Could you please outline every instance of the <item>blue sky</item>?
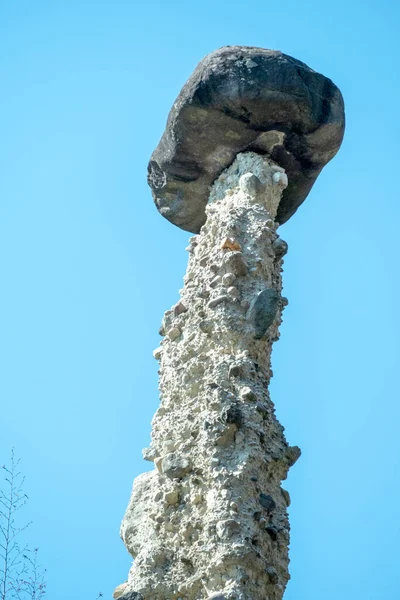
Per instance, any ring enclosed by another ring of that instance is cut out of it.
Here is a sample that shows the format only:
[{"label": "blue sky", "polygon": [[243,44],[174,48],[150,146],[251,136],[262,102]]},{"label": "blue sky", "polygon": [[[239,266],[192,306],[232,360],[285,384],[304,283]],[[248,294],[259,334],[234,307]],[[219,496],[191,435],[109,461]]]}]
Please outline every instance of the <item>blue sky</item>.
[{"label": "blue sky", "polygon": [[251,4],[204,0],[199,5],[184,1],[72,0],[3,0],[0,4],[0,387],[1,416],[0,463],[5,462],[12,446],[21,457],[30,502],[24,515],[34,521],[28,536],[39,549],[48,573],[48,600],[94,599],[100,590],[109,598],[115,586],[126,579],[130,561],[118,533],[134,476],[152,466],[141,460],[141,448],[149,444],[150,420],[158,405],[157,366],[151,352],[159,343],[158,328],[163,312],[176,302],[186,266],[186,234],[159,217],[146,184],[146,163],[162,132],[169,109],[185,81],[203,55],[226,44],[255,45],[283,50],[333,79],[344,93],[348,127],[341,151],[321,175],[304,205],[280,233],[289,244],[284,276],[285,294],[289,299],[279,341],[274,350],[272,395],[289,441],[302,447],[303,455],[285,482],[292,496],[291,580],[284,600],[394,600],[398,598],[400,417],[398,384],[399,294],[398,244],[399,214],[398,181],[399,9],[394,0],[338,2],[253,0]]}]

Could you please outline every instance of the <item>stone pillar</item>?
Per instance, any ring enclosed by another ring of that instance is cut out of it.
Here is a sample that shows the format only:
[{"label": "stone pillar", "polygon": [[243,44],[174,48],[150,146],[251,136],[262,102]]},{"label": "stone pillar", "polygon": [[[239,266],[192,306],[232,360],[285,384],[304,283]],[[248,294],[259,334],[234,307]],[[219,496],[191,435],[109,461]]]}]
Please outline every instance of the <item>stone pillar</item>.
[{"label": "stone pillar", "polygon": [[271,376],[271,346],[278,338],[282,311],[288,301],[281,294],[282,259],[288,246],[277,234],[276,214],[282,193],[288,183],[284,169],[265,156],[248,152],[238,155],[232,165],[221,174],[211,187],[205,222],[199,234],[190,239],[188,267],[180,300],[164,316],[160,333],[165,337],[154,355],[160,362],[160,406],[153,419],[151,448],[144,450],[144,458],[154,462],[154,469],[135,480],[129,505],[122,523],[121,536],[134,561],[127,584],[119,588],[122,600],[218,600],[281,600],[289,578],[288,565],[289,524],[287,510],[290,502],[289,493],[280,487],[290,467],[300,455],[299,447],[287,445],[282,428],[276,418],[268,387]]}]

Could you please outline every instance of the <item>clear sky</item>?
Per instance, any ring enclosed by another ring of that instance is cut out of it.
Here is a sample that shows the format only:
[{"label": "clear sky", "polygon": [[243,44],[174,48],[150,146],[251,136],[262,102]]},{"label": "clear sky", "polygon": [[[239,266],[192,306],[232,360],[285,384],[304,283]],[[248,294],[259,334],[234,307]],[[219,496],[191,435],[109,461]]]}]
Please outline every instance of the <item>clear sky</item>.
[{"label": "clear sky", "polygon": [[158,329],[163,312],[177,301],[187,261],[185,249],[188,235],[157,215],[146,182],[146,163],[163,130],[168,111],[185,80],[205,54],[226,44],[254,45],[283,50],[333,79],[344,93],[348,126],[342,150],[323,172],[303,207],[279,232],[289,244],[284,276],[285,294],[289,299],[279,341],[274,350],[272,395],[290,443],[299,445],[304,453],[285,483],[292,496],[291,580],[284,600],[397,600],[399,596],[400,413],[399,402],[399,166],[399,4],[393,0],[338,0],[334,3],[306,0],[236,2],[160,0],[0,0],[0,390],[1,412],[0,465],[13,445],[21,458],[30,502],[24,516],[34,521],[28,537],[39,549],[48,573],[48,600],[93,600],[101,590],[108,599],[116,585],[125,580],[131,560],[118,536],[133,477],[152,466],[141,459],[141,449],[149,443],[150,420],[158,405],[157,366],[151,352],[159,343]]}]

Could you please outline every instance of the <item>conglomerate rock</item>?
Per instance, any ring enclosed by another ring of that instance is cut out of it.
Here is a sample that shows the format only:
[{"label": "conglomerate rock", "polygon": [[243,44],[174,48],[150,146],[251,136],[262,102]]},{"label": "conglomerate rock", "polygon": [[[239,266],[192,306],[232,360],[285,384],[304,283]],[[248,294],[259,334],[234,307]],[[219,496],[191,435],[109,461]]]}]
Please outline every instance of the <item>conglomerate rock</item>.
[{"label": "conglomerate rock", "polygon": [[256,153],[239,154],[231,166],[221,174],[211,189],[206,209],[207,219],[198,236],[191,238],[189,246],[189,263],[179,302],[164,315],[160,331],[164,338],[155,355],[160,362],[160,406],[153,419],[151,447],[143,455],[154,462],[154,469],[136,478],[129,505],[121,526],[121,536],[134,561],[121,600],[281,600],[289,578],[288,563],[289,526],[287,508],[290,502],[289,494],[280,486],[300,452],[298,448],[288,446],[269,394],[272,343],[277,340],[282,311],[287,302],[281,294],[281,264],[287,247],[277,234],[276,212],[287,180],[284,170],[271,160]]},{"label": "conglomerate rock", "polygon": [[205,221],[205,209],[208,199],[209,187],[226,167],[231,165],[237,154],[246,151],[253,151],[269,156],[286,170],[289,182],[278,208],[277,221],[282,224],[290,218],[307,196],[321,170],[339,149],[343,137],[345,120],[343,99],[339,90],[330,79],[314,71],[304,63],[278,51],[242,46],[227,46],[208,54],[199,64],[182,89],[170,112],[165,131],[149,162],[149,181],[156,205],[162,215],[179,227],[197,233]]}]

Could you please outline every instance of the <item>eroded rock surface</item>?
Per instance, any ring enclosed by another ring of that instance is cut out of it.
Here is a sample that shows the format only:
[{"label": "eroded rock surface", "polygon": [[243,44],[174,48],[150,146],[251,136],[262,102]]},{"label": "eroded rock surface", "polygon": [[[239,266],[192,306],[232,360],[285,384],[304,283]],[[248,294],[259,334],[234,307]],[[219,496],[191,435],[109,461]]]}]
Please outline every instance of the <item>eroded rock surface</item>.
[{"label": "eroded rock surface", "polygon": [[[290,218],[307,196],[321,170],[339,149],[344,134],[344,105],[340,91],[328,78],[314,71],[305,64],[281,52],[254,47],[228,46],[207,55],[199,64],[182,89],[170,112],[165,131],[149,162],[149,181],[155,202],[162,215],[179,227],[197,233],[206,220],[205,206],[208,200],[209,187],[226,167],[230,166],[239,152],[252,151],[269,156],[285,169],[289,183],[283,194],[278,208],[277,221],[282,224]],[[242,181],[243,186],[254,187],[256,180]]]},{"label": "eroded rock surface", "polygon": [[281,274],[282,256],[288,247],[278,237],[275,219],[285,181],[283,169],[258,153],[239,154],[229,169],[223,172],[212,187],[206,209],[207,220],[199,235],[191,239],[189,246],[189,263],[179,303],[165,313],[160,331],[164,338],[154,355],[160,362],[160,406],[153,420],[151,448],[144,452],[145,458],[154,462],[154,470],[138,477],[134,483],[131,499],[121,527],[121,536],[134,561],[122,599],[139,598],[145,600],[281,600],[289,578],[288,565],[289,524],[287,510],[290,495],[280,487],[289,469],[299,455],[299,448],[288,446],[281,426],[276,418],[268,387],[271,375],[271,351],[273,341],[277,340],[282,311],[287,302],[281,295]]}]

